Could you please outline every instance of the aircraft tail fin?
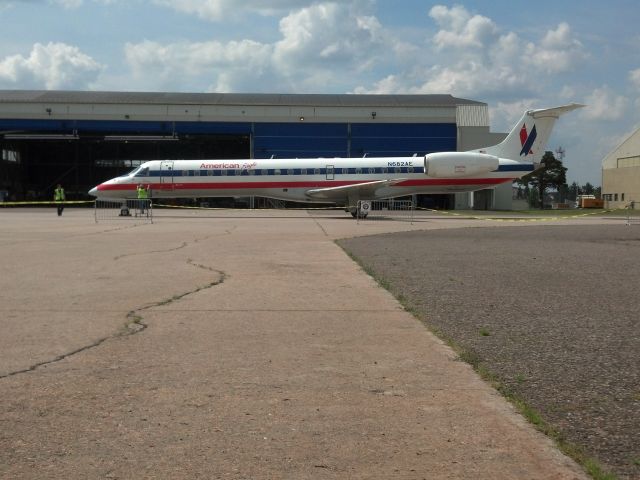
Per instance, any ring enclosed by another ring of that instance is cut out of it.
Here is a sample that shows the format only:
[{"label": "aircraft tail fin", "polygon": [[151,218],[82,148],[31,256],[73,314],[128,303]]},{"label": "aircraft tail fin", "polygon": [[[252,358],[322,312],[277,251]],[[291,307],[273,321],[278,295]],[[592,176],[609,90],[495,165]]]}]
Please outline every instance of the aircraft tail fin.
[{"label": "aircraft tail fin", "polygon": [[568,105],[552,108],[526,111],[501,144],[474,151],[495,155],[500,158],[536,163],[540,163],[541,159],[544,154],[546,146],[556,120],[562,115],[578,108],[584,107],[584,105],[573,103]]}]

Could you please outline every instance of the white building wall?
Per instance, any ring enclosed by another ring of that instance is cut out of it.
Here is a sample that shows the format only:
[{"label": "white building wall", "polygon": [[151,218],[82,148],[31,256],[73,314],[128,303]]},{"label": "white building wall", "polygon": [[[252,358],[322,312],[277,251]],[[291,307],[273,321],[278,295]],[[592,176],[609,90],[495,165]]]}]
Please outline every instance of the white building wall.
[{"label": "white building wall", "polygon": [[602,180],[602,194],[605,201],[605,208],[623,208],[633,201],[638,204],[635,208],[640,208],[640,128],[619,146],[606,156],[603,161]]}]

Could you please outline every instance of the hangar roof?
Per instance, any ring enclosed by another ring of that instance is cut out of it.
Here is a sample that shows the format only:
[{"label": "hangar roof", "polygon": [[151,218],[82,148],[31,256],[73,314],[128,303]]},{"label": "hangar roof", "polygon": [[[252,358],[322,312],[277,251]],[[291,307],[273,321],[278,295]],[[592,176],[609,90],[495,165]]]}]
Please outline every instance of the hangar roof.
[{"label": "hangar roof", "polygon": [[364,107],[370,106],[381,107],[454,107],[460,105],[484,106],[486,103],[465,99],[457,98],[447,94],[415,95],[330,94],[279,94],[257,93],[210,93],[132,92],[25,90],[0,90],[0,103],[58,103],[125,104],[230,105],[276,106],[291,106]]}]

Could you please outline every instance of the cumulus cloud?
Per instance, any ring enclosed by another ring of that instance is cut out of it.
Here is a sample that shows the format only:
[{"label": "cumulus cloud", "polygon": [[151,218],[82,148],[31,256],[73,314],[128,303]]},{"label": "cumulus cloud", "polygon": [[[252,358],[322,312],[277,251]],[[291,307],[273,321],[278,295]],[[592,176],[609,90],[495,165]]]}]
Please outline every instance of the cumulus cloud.
[{"label": "cumulus cloud", "polygon": [[[260,13],[287,12],[279,21],[280,39],[267,43],[248,39],[166,44],[148,41],[126,44],[125,57],[140,84],[147,83],[158,89],[203,89],[199,76],[207,77],[208,88],[220,91],[272,91],[308,91],[333,89],[361,93],[451,93],[458,96],[491,98],[533,96],[544,87],[544,78],[574,67],[585,55],[583,46],[574,37],[568,24],[563,23],[545,32],[537,42],[523,40],[515,32],[503,31],[491,18],[472,13],[462,6],[435,6],[429,10],[429,18],[439,27],[426,44],[401,40],[396,32],[385,28],[374,14],[374,4],[369,0],[346,1],[282,0],[270,2],[268,9],[261,0],[248,0],[237,5],[230,0],[153,0],[158,4],[210,19],[222,19],[232,11]],[[368,79],[369,84],[353,85],[353,78]],[[382,66],[387,73],[378,79],[373,76]]]},{"label": "cumulus cloud", "polygon": [[451,8],[440,5],[432,7],[429,13],[430,17],[434,19],[441,29],[434,36],[433,41],[438,49],[453,48],[472,48],[481,49],[487,44],[493,42],[497,35],[498,30],[493,21],[486,17],[479,15],[471,15],[463,6],[455,6]]},{"label": "cumulus cloud", "polygon": [[407,84],[403,79],[395,75],[390,75],[374,83],[373,87],[367,88],[360,86],[355,88],[352,93],[359,94],[386,94],[391,93],[402,94],[409,93]]},{"label": "cumulus cloud", "polygon": [[549,30],[538,45],[531,43],[527,44],[525,60],[533,66],[547,73],[556,73],[568,71],[587,57],[582,43],[572,37],[571,30],[568,24],[563,22],[557,26],[556,30]]},{"label": "cumulus cloud", "polygon": [[461,95],[501,94],[505,96],[509,93],[521,92],[529,89],[527,77],[521,73],[506,65],[495,65],[490,69],[484,64],[471,61],[449,67],[434,67],[426,82],[415,90],[421,93],[434,93],[457,92]]},{"label": "cumulus cloud", "polygon": [[585,102],[589,108],[585,108],[582,114],[585,118],[593,120],[605,120],[612,121],[621,119],[625,113],[629,102],[627,98],[621,95],[616,94],[608,87],[604,86],[596,89],[587,97]]},{"label": "cumulus cloud", "polygon": [[219,21],[231,18],[238,18],[242,13],[252,12],[262,15],[273,15],[294,9],[307,7],[318,2],[311,0],[270,0],[268,3],[263,0],[243,0],[241,3],[236,0],[153,0],[153,3],[170,8],[183,13],[196,15],[201,18],[213,21]]},{"label": "cumulus cloud", "polygon": [[0,61],[0,84],[1,88],[68,89],[86,89],[95,80],[102,70],[103,66],[87,55],[81,52],[79,48],[62,43],[55,43],[51,42],[45,45],[38,43],[34,45],[28,57],[20,55],[9,56]]},{"label": "cumulus cloud", "polygon": [[50,3],[56,4],[61,6],[67,9],[79,8],[83,4],[83,0],[50,0]]},{"label": "cumulus cloud", "polygon": [[562,23],[555,28],[549,29],[537,42],[523,40],[516,32],[502,31],[494,21],[487,17],[469,12],[464,6],[457,5],[452,7],[437,5],[430,9],[429,16],[440,29],[430,38],[433,53],[417,59],[410,69],[394,74],[393,79],[386,77],[369,88],[361,86],[356,88],[356,92],[397,93],[451,93],[458,96],[498,98],[533,97],[543,88],[545,79],[549,79],[555,74],[569,70],[579,64],[587,55],[582,44],[575,39],[568,24]]},{"label": "cumulus cloud", "polygon": [[632,84],[636,89],[640,89],[640,68],[639,68],[629,72],[629,77],[630,81]]},{"label": "cumulus cloud", "polygon": [[280,31],[283,38],[275,44],[274,60],[278,67],[289,73],[301,67],[321,67],[328,68],[330,64],[335,68],[348,63],[360,70],[366,69],[374,59],[377,47],[384,47],[385,38],[380,24],[375,17],[359,14],[348,8],[334,3],[315,5],[292,13],[280,21]]},{"label": "cumulus cloud", "polygon": [[163,45],[157,42],[147,41],[136,44],[126,43],[125,48],[125,57],[132,70],[135,79],[159,89],[163,88],[184,90],[193,79],[203,77],[208,80],[211,90],[227,92],[244,85],[243,78],[255,81],[269,69],[269,58],[273,47],[249,40],[222,43],[216,41],[196,43],[182,43]]},{"label": "cumulus cloud", "polygon": [[151,41],[126,44],[125,58],[137,80],[147,82],[157,88],[188,88],[190,81],[202,76],[209,78],[209,89],[220,91],[270,91],[274,90],[311,91],[325,89],[328,84],[338,85],[336,70],[344,73],[345,81],[369,69],[386,58],[408,55],[413,48],[396,40],[385,31],[376,17],[349,4],[331,3],[314,5],[293,11],[279,21],[280,39],[272,43],[245,40],[225,42],[214,41],[190,43],[163,44]]}]

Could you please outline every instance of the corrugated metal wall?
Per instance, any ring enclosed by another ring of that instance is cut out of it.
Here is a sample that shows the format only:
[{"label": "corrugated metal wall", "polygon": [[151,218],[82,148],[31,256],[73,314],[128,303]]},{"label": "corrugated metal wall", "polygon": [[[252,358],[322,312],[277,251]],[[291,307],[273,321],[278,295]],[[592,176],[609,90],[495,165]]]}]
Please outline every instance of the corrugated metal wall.
[{"label": "corrugated metal wall", "polygon": [[459,127],[480,126],[488,127],[489,125],[488,105],[458,105],[456,108],[456,122]]}]

